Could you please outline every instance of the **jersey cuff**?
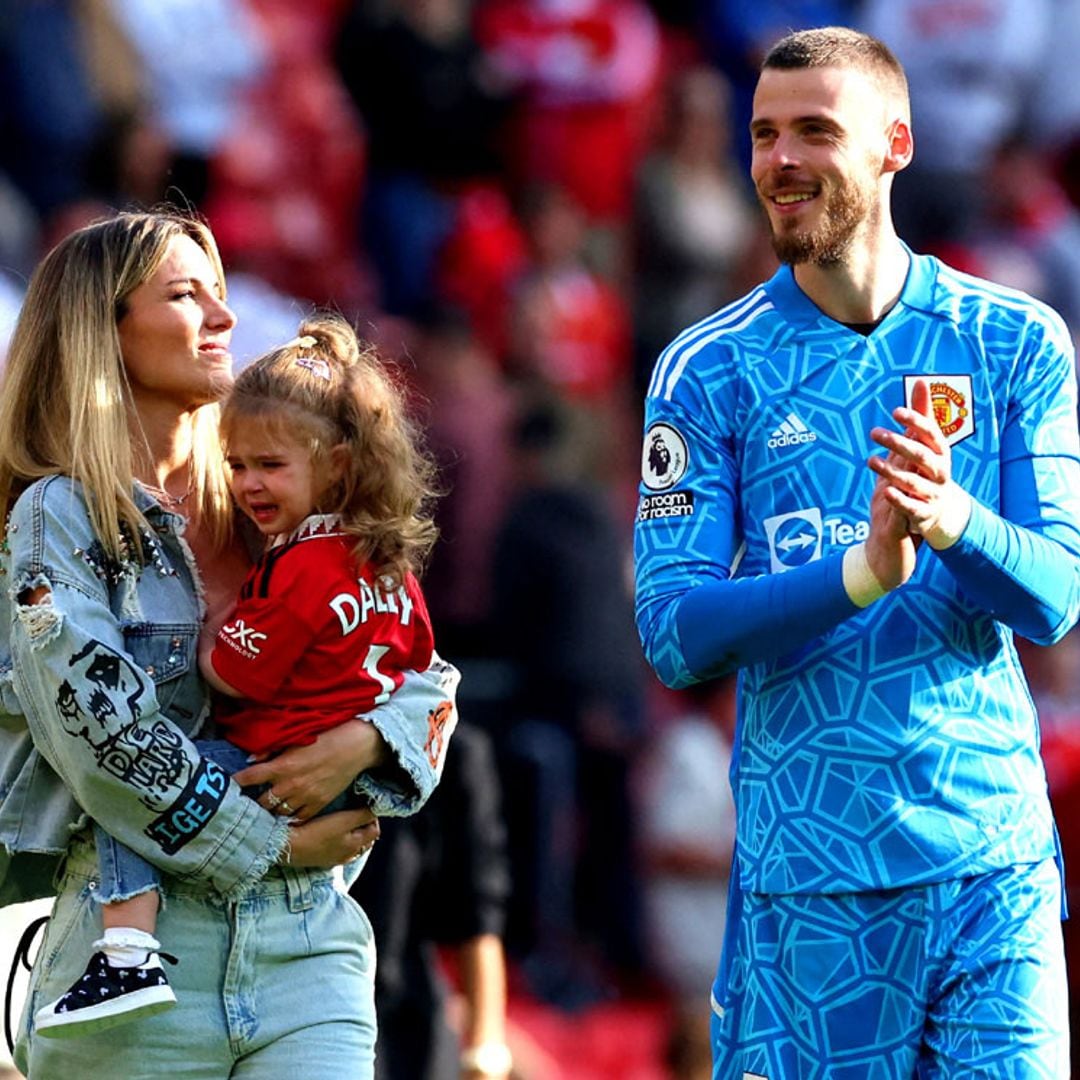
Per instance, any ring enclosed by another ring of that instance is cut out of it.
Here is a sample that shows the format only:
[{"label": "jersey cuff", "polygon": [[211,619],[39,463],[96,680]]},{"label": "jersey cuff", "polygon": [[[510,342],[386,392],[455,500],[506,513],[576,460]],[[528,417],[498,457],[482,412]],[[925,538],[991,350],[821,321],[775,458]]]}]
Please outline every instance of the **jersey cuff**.
[{"label": "jersey cuff", "polygon": [[845,590],[850,600],[859,608],[864,608],[883,596],[886,592],[869,566],[864,543],[860,543],[847,548],[844,553],[842,568],[842,579]]}]

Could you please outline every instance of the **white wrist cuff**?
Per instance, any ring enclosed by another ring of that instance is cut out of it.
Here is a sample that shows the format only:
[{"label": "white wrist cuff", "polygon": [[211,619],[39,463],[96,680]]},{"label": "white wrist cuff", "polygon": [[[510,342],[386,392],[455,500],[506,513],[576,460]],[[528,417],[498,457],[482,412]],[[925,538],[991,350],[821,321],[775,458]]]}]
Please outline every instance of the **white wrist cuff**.
[{"label": "white wrist cuff", "polygon": [[931,548],[938,551],[946,549],[957,542],[966,528],[972,512],[972,500],[970,495],[958,485],[950,481],[947,502],[936,527],[926,533],[924,537]]},{"label": "white wrist cuff", "polygon": [[847,548],[844,553],[842,568],[843,585],[848,596],[857,607],[864,608],[885,595],[886,591],[881,585],[868,564],[864,542]]}]

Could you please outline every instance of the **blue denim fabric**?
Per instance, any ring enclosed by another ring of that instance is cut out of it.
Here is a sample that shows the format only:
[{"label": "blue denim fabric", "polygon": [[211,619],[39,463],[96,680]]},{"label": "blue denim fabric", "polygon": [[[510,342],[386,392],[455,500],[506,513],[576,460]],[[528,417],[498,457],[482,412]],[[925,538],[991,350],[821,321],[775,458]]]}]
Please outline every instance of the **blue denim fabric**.
[{"label": "blue denim fabric", "polygon": [[[13,507],[0,565],[0,904],[51,894],[53,873],[65,865],[51,922],[34,966],[17,1051],[21,1071],[35,1080],[162,1077],[256,1080],[276,1075],[314,1080],[370,1077],[375,1031],[372,987],[374,954],[369,923],[341,886],[365,861],[356,859],[343,874],[305,872],[274,864],[287,838],[287,823],[245,796],[191,741],[207,720],[207,692],[196,670],[195,647],[203,612],[197,571],[182,535],[184,521],[135,492],[149,525],[146,563],[108,561],[93,535],[79,485],[59,475],[32,484]],[[115,1032],[68,1041],[33,1038],[28,1028],[34,1011],[73,984],[100,934],[100,911],[92,898],[100,883],[89,817],[161,868],[164,904],[157,930],[183,962],[170,976],[180,1002],[175,1009]],[[410,672],[390,701],[365,716],[383,734],[396,764],[358,778],[355,787],[379,814],[413,812],[437,784],[456,714],[452,705],[458,674],[437,659],[425,673]],[[23,590],[47,587],[51,604],[20,604]]]},{"label": "blue denim fabric", "polygon": [[[0,681],[5,668],[0,725],[0,840],[6,853],[62,853],[87,814],[140,854],[174,873],[197,875],[227,893],[263,876],[287,842],[287,826],[242,794],[218,768],[200,757],[190,739],[206,724],[209,698],[196,666],[196,647],[203,611],[200,580],[182,535],[184,519],[163,511],[138,492],[149,527],[141,536],[145,559],[110,560],[93,532],[79,485],[59,475],[35,483],[20,496],[10,514],[3,563],[7,587],[0,601]],[[30,605],[18,602],[23,590],[47,588],[48,602]],[[7,869],[4,885],[20,886],[17,870]]]},{"label": "blue denim fabric", "polygon": [[[107,904],[126,899],[151,890],[160,890],[161,874],[153,864],[139,856],[126,845],[116,839],[95,822],[94,834],[99,866],[99,885],[95,892],[95,899],[100,904]],[[247,753],[226,740],[195,740],[195,745],[202,757],[214,761],[230,776],[247,766],[249,762]]]},{"label": "blue denim fabric", "polygon": [[158,934],[180,958],[168,972],[178,1000],[173,1010],[102,1033],[73,1040],[39,1039],[28,1031],[35,1010],[64,991],[80,975],[100,929],[100,913],[93,899],[99,883],[93,844],[79,841],[72,846],[54,912],[35,964],[17,1036],[16,1062],[23,1074],[36,1079],[157,1080],[164,1076],[200,1080],[265,1080],[271,1076],[307,1080],[371,1080],[376,1030],[373,985],[376,955],[369,921],[332,872],[275,868],[237,897],[227,900],[211,890],[163,875],[164,908],[159,916]]},{"label": "blue denim fabric", "polygon": [[[60,861],[72,837],[92,816],[116,837],[172,873],[193,875],[228,893],[261,876],[286,841],[286,825],[229,785],[217,807],[191,800],[192,787],[208,777],[191,741],[208,720],[208,694],[196,668],[195,650],[202,614],[198,573],[182,536],[184,518],[164,511],[139,488],[134,495],[149,524],[146,565],[109,562],[94,537],[79,484],[56,475],[34,483],[20,497],[10,515],[6,549],[0,548],[0,905],[52,894]],[[441,772],[444,747],[457,720],[452,705],[459,676],[452,666],[436,658],[426,672],[410,672],[391,700],[365,716],[384,736],[397,765],[358,777],[354,788],[379,815],[414,813],[432,792]],[[146,831],[158,820],[186,842],[169,853]],[[25,606],[18,602],[20,591],[38,586],[49,588],[52,604]]]},{"label": "blue denim fabric", "polygon": [[[94,822],[94,835],[98,856],[100,881],[94,897],[99,904],[109,904],[152,890],[160,890],[161,874],[155,866],[115,839],[98,824]],[[195,745],[202,757],[215,762],[230,776],[251,764],[245,751],[224,739],[208,740],[195,740]],[[367,805],[362,796],[347,792],[330,802],[320,813],[324,814]],[[261,793],[262,788],[245,788],[243,793],[254,798]]]}]

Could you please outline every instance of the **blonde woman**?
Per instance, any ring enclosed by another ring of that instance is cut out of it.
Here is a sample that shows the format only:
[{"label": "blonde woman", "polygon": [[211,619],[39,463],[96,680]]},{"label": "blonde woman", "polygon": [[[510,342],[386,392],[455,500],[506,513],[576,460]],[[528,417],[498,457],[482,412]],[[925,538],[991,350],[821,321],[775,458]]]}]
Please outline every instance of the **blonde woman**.
[{"label": "blonde woman", "polygon": [[[123,214],[79,231],[58,244],[34,273],[13,338],[0,397],[0,509],[7,521],[0,620],[0,768],[0,832],[5,870],[0,900],[48,894],[51,875],[63,864],[53,913],[34,968],[14,1056],[30,1079],[181,1076],[203,1079],[289,1075],[314,1079],[371,1076],[374,1038],[373,945],[366,917],[338,886],[333,869],[367,850],[379,832],[375,814],[412,810],[431,792],[442,764],[428,729],[457,680],[438,660],[424,673],[408,672],[395,700],[230,778],[196,749],[191,737],[208,733],[208,690],[195,664],[200,629],[219,627],[252,561],[234,522],[217,432],[217,400],[232,382],[228,340],[234,321],[214,240],[205,226],[183,215],[165,213]],[[180,1004],[167,1012],[73,1041],[33,1037],[29,1017],[72,984],[101,929],[92,820],[162,870],[160,931],[185,958],[171,975]],[[362,791],[373,806],[295,823],[281,805],[311,803],[349,789]],[[244,783],[268,785],[258,803],[240,794]]]}]

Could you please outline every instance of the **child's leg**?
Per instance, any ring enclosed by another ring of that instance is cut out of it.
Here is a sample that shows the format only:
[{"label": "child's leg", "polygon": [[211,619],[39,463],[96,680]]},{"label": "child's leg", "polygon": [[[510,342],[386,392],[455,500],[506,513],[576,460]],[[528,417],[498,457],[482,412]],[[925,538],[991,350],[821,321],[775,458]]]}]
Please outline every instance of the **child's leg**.
[{"label": "child's leg", "polygon": [[160,903],[160,879],[157,869],[95,824],[94,829],[100,876],[95,896],[101,908],[104,933],[99,945],[113,967],[133,967],[145,961],[147,951],[157,950],[161,945],[155,938],[157,915]]},{"label": "child's leg", "polygon": [[95,895],[101,906],[104,931],[82,977],[64,994],[35,1013],[36,1033],[50,1037],[74,1037],[99,1031],[170,1008],[176,1000],[160,963],[160,944],[154,936],[160,899],[160,881],[155,868],[95,825],[100,877]]},{"label": "child's leg", "polygon": [[155,889],[126,899],[102,903],[102,922],[105,929],[116,928],[134,928],[151,935],[156,933],[157,914],[160,906],[159,895]]}]

